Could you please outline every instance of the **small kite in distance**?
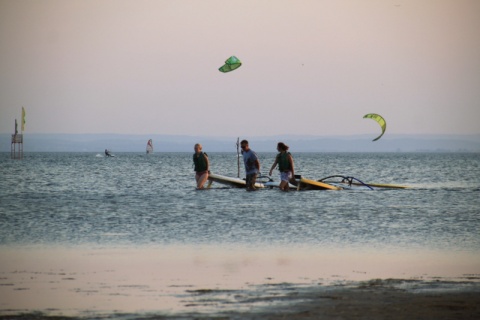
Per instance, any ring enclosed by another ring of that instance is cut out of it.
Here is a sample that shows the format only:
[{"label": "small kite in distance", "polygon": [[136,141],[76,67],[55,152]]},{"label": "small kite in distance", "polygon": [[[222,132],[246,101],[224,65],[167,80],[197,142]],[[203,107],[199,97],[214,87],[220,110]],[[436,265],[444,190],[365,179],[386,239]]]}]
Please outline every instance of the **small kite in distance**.
[{"label": "small kite in distance", "polygon": [[226,60],[224,65],[218,69],[222,72],[224,73],[232,71],[240,67],[242,63],[241,62],[237,57],[233,56],[232,56]]},{"label": "small kite in distance", "polygon": [[385,119],[381,116],[377,114],[373,113],[369,113],[371,114],[367,114],[362,118],[369,118],[374,120],[380,125],[382,129],[382,133],[376,138],[373,140],[371,141],[375,141],[381,138],[384,133],[386,129],[386,123]]}]

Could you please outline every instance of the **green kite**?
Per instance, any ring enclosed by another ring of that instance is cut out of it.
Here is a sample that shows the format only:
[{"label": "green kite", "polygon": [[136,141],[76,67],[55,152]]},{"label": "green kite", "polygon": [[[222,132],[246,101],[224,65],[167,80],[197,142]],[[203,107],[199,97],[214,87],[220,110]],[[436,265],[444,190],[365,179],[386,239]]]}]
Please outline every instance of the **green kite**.
[{"label": "green kite", "polygon": [[232,71],[240,67],[242,63],[241,62],[237,57],[233,56],[232,56],[226,60],[224,65],[218,69],[222,72],[224,73]]}]

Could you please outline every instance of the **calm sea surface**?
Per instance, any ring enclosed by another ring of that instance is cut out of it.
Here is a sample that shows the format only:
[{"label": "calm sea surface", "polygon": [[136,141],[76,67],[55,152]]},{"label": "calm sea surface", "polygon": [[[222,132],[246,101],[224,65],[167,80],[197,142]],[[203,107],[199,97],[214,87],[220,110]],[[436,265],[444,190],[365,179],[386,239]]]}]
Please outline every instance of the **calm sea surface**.
[{"label": "calm sea surface", "polygon": [[[315,180],[335,174],[351,175],[365,182],[390,183],[409,185],[410,189],[363,191],[306,191],[283,193],[277,190],[266,189],[255,192],[227,188],[215,183],[210,190],[196,192],[191,153],[158,153],[151,155],[135,153],[119,153],[113,158],[106,158],[94,153],[26,153],[23,160],[10,160],[10,153],[0,153],[0,245],[91,245],[108,247],[175,244],[242,245],[252,246],[273,245],[298,245],[355,248],[441,249],[466,251],[473,253],[480,252],[480,154],[422,153],[295,153],[296,173]],[[237,157],[235,153],[209,153],[212,173],[237,177]],[[275,153],[260,153],[262,172],[267,173],[274,160]],[[273,177],[278,181],[276,170]]]}]

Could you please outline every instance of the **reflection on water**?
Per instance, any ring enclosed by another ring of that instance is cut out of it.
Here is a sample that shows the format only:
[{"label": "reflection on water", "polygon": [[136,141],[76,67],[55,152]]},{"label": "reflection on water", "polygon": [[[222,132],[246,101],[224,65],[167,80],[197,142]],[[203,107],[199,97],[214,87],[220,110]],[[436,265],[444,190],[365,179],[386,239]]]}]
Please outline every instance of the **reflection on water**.
[{"label": "reflection on water", "polygon": [[[336,248],[288,247],[257,248],[236,246],[170,246],[152,247],[144,246],[117,248],[91,248],[77,247],[68,249],[60,247],[1,248],[2,262],[0,269],[0,295],[4,298],[0,305],[0,310],[44,310],[48,308],[67,315],[78,315],[85,311],[101,313],[118,312],[163,311],[179,312],[192,311],[192,306],[202,293],[214,293],[218,299],[235,301],[234,295],[259,296],[272,293],[273,287],[279,291],[275,294],[285,294],[285,287],[293,286],[347,284],[351,281],[394,278],[431,280],[440,277],[445,280],[462,281],[468,278],[480,280],[480,260],[464,252],[449,253],[429,251],[386,251],[355,251]],[[240,306],[233,304],[232,309],[238,310]],[[195,310],[204,311],[204,306]]]}]

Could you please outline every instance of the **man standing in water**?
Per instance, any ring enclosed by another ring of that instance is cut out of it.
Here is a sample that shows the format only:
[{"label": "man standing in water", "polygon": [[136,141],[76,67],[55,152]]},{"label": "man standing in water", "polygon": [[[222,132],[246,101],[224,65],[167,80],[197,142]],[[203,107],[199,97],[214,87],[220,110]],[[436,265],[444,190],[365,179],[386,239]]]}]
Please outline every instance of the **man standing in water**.
[{"label": "man standing in water", "polygon": [[255,185],[257,176],[260,171],[260,163],[258,157],[254,151],[249,148],[249,144],[247,140],[242,140],[241,145],[242,153],[245,167],[246,175],[246,191],[256,191]]}]

